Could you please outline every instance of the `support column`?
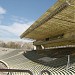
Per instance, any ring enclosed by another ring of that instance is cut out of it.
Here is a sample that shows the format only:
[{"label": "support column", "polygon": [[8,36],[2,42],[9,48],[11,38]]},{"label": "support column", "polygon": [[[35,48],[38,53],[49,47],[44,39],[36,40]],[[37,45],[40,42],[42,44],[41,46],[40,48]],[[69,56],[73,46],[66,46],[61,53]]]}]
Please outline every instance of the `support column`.
[{"label": "support column", "polygon": [[36,50],[38,50],[42,49],[41,45],[36,45]]},{"label": "support column", "polygon": [[67,67],[67,70],[70,66],[70,55],[68,55]]}]

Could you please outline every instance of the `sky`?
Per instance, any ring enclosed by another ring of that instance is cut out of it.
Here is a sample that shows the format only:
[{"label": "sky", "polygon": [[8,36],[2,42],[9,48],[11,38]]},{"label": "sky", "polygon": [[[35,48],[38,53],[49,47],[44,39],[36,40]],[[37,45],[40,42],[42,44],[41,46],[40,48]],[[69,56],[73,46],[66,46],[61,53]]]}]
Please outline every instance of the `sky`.
[{"label": "sky", "polygon": [[11,41],[14,40],[18,41],[23,40],[21,41],[25,40],[23,41],[29,41],[26,39],[20,39],[20,35],[31,25],[44,13],[58,0],[37,0],[39,1],[35,0],[0,0],[0,40],[6,40],[4,41],[11,40]]}]

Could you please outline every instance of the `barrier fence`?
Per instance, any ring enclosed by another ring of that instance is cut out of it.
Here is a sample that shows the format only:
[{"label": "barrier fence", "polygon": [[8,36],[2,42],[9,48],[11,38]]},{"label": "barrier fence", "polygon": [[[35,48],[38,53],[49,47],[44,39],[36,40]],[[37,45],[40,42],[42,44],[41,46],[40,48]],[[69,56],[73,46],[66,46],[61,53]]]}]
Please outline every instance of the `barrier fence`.
[{"label": "barrier fence", "polygon": [[[26,70],[14,69],[0,69],[0,75],[33,75],[33,74],[30,70]],[[40,72],[39,75],[43,75],[45,72],[45,75],[51,75],[49,71],[45,70],[44,70]]]},{"label": "barrier fence", "polygon": [[14,69],[0,69],[0,75],[33,75],[33,74],[30,70],[26,70]]}]

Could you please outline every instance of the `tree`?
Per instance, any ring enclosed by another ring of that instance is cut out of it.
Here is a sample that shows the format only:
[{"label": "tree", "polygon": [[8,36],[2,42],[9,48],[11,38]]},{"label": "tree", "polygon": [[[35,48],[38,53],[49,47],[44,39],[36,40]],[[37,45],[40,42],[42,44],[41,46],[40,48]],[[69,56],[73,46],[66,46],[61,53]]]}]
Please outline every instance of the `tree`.
[{"label": "tree", "polygon": [[6,47],[6,44],[2,41],[0,41],[0,47]]}]

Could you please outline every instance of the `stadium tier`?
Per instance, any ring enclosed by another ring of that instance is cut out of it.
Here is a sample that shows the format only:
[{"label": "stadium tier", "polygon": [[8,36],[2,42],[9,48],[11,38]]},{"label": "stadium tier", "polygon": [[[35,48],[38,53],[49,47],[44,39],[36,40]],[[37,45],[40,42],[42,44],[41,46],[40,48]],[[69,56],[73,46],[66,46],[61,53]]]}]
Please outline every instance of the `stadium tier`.
[{"label": "stadium tier", "polygon": [[[27,38],[35,40],[33,43],[34,46],[35,44],[37,52],[39,51],[37,50],[45,49],[43,50],[49,49],[48,53],[52,52],[53,51],[53,55],[54,53],[56,57],[57,56],[61,55],[60,51],[59,53],[60,49],[59,51],[55,50],[55,51],[50,49],[52,48],[50,47],[53,47],[64,46],[62,47],[70,45],[75,45],[75,0],[59,0],[50,8],[38,19],[19,37],[23,38]],[[69,49],[71,51],[74,51],[73,53],[71,52],[69,53],[72,54],[74,54],[75,52],[75,51]],[[67,52],[64,53],[70,52],[68,50]],[[67,49],[63,50],[66,51]],[[44,53],[47,55],[46,53],[48,52]],[[62,50],[61,51],[62,53]]]},{"label": "stadium tier", "polygon": [[[66,66],[67,62],[67,56],[60,58],[56,58],[44,57],[36,53],[38,52],[34,51],[30,51],[26,52],[26,53],[22,51],[22,52],[19,53],[19,50],[17,54],[17,51],[14,56],[14,52],[11,52],[5,55],[3,55],[1,58],[0,56],[0,60],[1,60],[7,63],[10,69],[17,69],[26,70],[30,70],[33,74],[34,75],[39,75],[40,72],[44,71],[49,71],[50,73],[50,75],[75,75],[75,56],[71,56],[71,60],[70,65],[67,69],[67,64]],[[26,75],[30,75],[27,73],[16,73],[18,72],[14,73],[14,72],[11,74],[16,75],[24,75],[22,74]],[[41,75],[48,75],[48,73],[46,72],[45,74],[45,72]],[[13,56],[9,57],[10,55],[9,54],[13,54]],[[4,56],[4,60],[3,57],[3,56]],[[7,57],[8,54],[8,58]],[[6,59],[5,57],[6,55]],[[46,58],[46,62],[45,60]]]}]

